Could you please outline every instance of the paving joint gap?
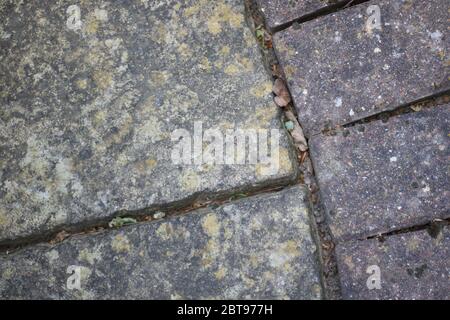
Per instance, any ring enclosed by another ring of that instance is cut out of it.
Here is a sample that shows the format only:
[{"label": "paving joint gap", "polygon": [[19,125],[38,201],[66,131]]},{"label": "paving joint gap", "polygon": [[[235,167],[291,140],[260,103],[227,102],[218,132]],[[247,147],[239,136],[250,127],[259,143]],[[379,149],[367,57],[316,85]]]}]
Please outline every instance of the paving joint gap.
[{"label": "paving joint gap", "polygon": [[384,111],[358,120],[336,126],[332,128],[327,128],[323,129],[319,132],[311,134],[308,140],[314,137],[322,135],[333,135],[337,131],[354,127],[358,125],[368,124],[374,122],[382,121],[383,122],[387,122],[391,118],[393,118],[405,114],[420,112],[425,109],[429,109],[441,106],[446,104],[450,102],[450,90],[447,90],[440,93],[430,96],[396,107],[390,110]]},{"label": "paving joint gap", "polygon": [[[0,243],[0,256],[7,255],[31,246],[47,243],[53,245],[64,241],[74,236],[89,234],[93,234],[121,229],[139,224],[155,222],[188,214],[199,209],[212,208],[235,201],[256,196],[280,191],[299,184],[298,173],[293,181],[274,183],[269,186],[263,186],[259,188],[249,189],[246,191],[242,189],[228,192],[221,195],[205,195],[205,193],[192,197],[195,199],[185,206],[178,206],[172,203],[172,206],[157,208],[149,208],[136,211],[119,211],[109,219],[103,219],[77,225],[73,225],[60,228],[46,234],[42,234],[24,238],[20,238]],[[110,222],[117,218],[133,218],[136,222],[117,227],[109,226]],[[163,217],[158,219],[158,213],[162,213]]]},{"label": "paving joint gap", "polygon": [[[309,154],[309,150],[303,151],[297,149],[298,157],[298,165],[300,169],[300,183],[307,186],[309,193],[309,206],[311,210],[310,220],[311,225],[318,248],[321,264],[320,263],[322,284],[324,289],[324,298],[332,300],[337,300],[342,298],[337,266],[337,261],[335,253],[335,244],[331,235],[331,232],[326,221],[324,211],[320,199],[319,190],[315,175],[314,170]],[[271,44],[271,34],[266,28],[266,24],[258,5],[255,0],[245,0],[247,21],[251,30],[258,40],[266,69],[272,77],[272,80],[281,79],[286,83],[286,78],[281,69],[277,58]],[[298,120],[298,115],[291,98],[291,102],[286,107],[282,108],[283,116],[283,122],[288,120],[293,121],[292,117],[286,115],[289,112],[295,116],[295,125],[301,126]],[[263,39],[258,39],[257,30],[263,31],[264,35]],[[308,137],[304,138],[308,143]],[[288,92],[289,87],[285,86]],[[291,134],[290,139],[294,140]]]},{"label": "paving joint gap", "polygon": [[442,228],[446,226],[450,226],[450,218],[445,219],[436,219],[430,222],[423,224],[391,231],[389,232],[376,235],[367,237],[362,239],[358,239],[358,241],[364,241],[368,240],[377,239],[382,242],[388,237],[404,234],[416,232],[426,230],[431,237],[436,238],[442,229]]},{"label": "paving joint gap", "polygon": [[347,128],[356,126],[356,125],[379,121],[386,121],[391,118],[404,114],[419,112],[423,109],[427,109],[440,106],[446,104],[450,101],[450,90],[446,90],[446,91],[405,104],[389,110],[378,113],[368,117],[345,124],[341,127]]},{"label": "paving joint gap", "polygon": [[371,0],[350,0],[343,3],[339,3],[333,4],[329,6],[318,10],[313,13],[304,16],[300,18],[296,19],[290,21],[273,28],[270,33],[274,34],[289,28],[295,24],[301,24],[318,18],[341,11],[354,6],[370,1]]}]

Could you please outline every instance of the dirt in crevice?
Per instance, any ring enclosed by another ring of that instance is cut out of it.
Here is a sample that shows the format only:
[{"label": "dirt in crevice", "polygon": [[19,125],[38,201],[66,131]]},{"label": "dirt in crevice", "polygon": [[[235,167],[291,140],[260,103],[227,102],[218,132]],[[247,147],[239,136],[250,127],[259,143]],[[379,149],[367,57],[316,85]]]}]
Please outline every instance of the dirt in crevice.
[{"label": "dirt in crevice", "polygon": [[[337,300],[342,298],[335,254],[335,245],[332,238],[331,233],[325,218],[325,214],[321,203],[319,190],[311,160],[308,151],[302,152],[298,150],[298,164],[300,172],[300,183],[305,184],[309,190],[313,229],[315,229],[315,235],[318,243],[321,262],[322,278],[325,299],[333,300]],[[245,0],[247,20],[249,26],[258,40],[261,50],[265,68],[271,76],[273,81],[279,78],[286,82],[286,78],[277,58],[274,50],[272,46],[272,34],[266,29],[264,19],[259,10],[256,0]],[[285,112],[292,112],[298,118],[296,110],[292,102],[286,107],[281,109]],[[283,120],[288,119],[283,114]]]},{"label": "dirt in crevice", "polygon": [[[199,209],[208,208],[214,208],[235,201],[246,198],[280,191],[298,184],[298,177],[294,177],[291,181],[283,180],[267,185],[254,188],[243,187],[220,195],[214,194],[206,194],[196,195],[192,198],[181,202],[172,204],[168,206],[156,208],[150,208],[134,211],[119,211],[114,215],[106,219],[101,219],[78,225],[64,226],[55,230],[46,233],[5,242],[0,243],[0,255],[8,255],[28,247],[40,244],[46,244],[55,245],[72,237],[81,235],[96,234],[139,224],[162,220],[184,215]],[[111,222],[118,218],[134,220],[134,223],[126,224],[117,227],[111,226]]]}]

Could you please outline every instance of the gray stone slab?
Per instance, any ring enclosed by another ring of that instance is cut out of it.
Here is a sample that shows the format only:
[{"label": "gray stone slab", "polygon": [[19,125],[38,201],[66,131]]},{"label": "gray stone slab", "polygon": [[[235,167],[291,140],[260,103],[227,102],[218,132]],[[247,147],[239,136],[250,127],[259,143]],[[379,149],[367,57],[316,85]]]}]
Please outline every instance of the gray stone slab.
[{"label": "gray stone slab", "polygon": [[295,20],[304,18],[312,15],[322,10],[340,6],[349,2],[349,0],[295,0],[257,0],[259,7],[265,18],[266,26],[271,30],[276,30],[277,28]]},{"label": "gray stone slab", "polygon": [[270,184],[287,182],[295,178],[296,170],[286,134],[282,130],[276,163],[280,169],[272,174],[264,164],[232,165],[175,165],[170,156],[178,141],[172,141],[171,134],[178,129],[186,129],[193,136],[194,121],[201,121],[204,129],[218,129],[223,134],[229,129],[282,129],[277,108],[272,102],[271,80],[263,68],[257,43],[244,21],[244,6],[241,0],[137,1],[84,1],[68,3],[54,0],[28,2],[2,1],[0,8],[1,22],[0,107],[0,241],[33,236],[65,227],[108,219],[117,211],[137,211],[174,205],[183,205],[199,194],[215,195],[245,188],[257,188]]},{"label": "gray stone slab", "polygon": [[[409,300],[416,299],[420,300],[437,299],[446,300],[450,299],[450,228],[447,224],[439,233],[423,231],[391,236],[387,237],[383,242],[377,240],[355,241],[344,243],[336,248],[343,299],[394,299]],[[372,286],[377,279],[381,280],[379,288]],[[374,273],[379,271],[379,277]],[[369,286],[366,285],[369,279]]]},{"label": "gray stone slab", "polygon": [[343,239],[370,236],[429,222],[434,219],[450,217],[450,151],[450,105],[444,105],[419,112],[401,115],[391,118],[386,122],[380,120],[351,127],[333,136],[317,135],[310,140],[310,150],[332,232],[337,239]]},{"label": "gray stone slab", "polygon": [[[28,298],[77,299],[144,299],[238,299],[258,298],[289,299],[319,299],[322,295],[317,247],[313,239],[306,189],[298,186],[275,193],[262,195],[240,200],[214,209],[201,210],[164,221],[130,226],[120,230],[75,237],[55,246],[41,245],[25,249],[12,255],[0,257],[0,299]],[[69,276],[66,272],[70,265],[81,267],[81,290],[68,290],[66,284]]]},{"label": "gray stone slab", "polygon": [[[308,135],[318,132],[328,127],[347,123],[403,105],[431,95],[441,93],[450,89],[449,72],[449,61],[450,43],[447,39],[448,35],[448,0],[426,1],[404,1],[392,0],[390,1],[370,1],[303,24],[297,30],[293,27],[274,35],[274,45],[279,59],[287,77],[288,83],[299,115],[299,119]],[[376,5],[380,8],[381,30],[366,27],[367,19],[374,14],[367,14],[368,7]]]}]

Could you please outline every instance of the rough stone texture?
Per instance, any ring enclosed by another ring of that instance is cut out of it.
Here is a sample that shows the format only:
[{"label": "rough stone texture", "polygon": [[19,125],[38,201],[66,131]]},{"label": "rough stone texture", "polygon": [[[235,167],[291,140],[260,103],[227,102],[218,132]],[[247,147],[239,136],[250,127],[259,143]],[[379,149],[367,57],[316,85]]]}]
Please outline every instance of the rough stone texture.
[{"label": "rough stone texture", "polygon": [[[230,299],[264,298],[285,299],[319,299],[322,295],[316,245],[313,239],[307,200],[307,190],[302,187],[293,187],[280,192],[243,199],[214,209],[201,210],[187,215],[159,222],[136,225],[119,230],[100,234],[75,237],[55,246],[41,245],[23,250],[12,255],[0,257],[0,299],[24,298],[80,299],[101,298],[113,299],[117,298],[186,299],[211,299],[215,298]],[[70,265],[81,266],[81,290],[66,290],[66,282],[69,275],[65,272]]]},{"label": "rough stone texture", "polygon": [[[446,300],[450,299],[450,228],[447,224],[439,234],[425,231],[415,232],[387,237],[383,243],[377,240],[355,241],[344,243],[338,246],[336,250],[343,297],[345,299],[404,299],[408,300],[415,299],[439,299]],[[368,290],[367,281],[373,271],[367,273],[369,266],[378,266],[380,270],[381,289]]]},{"label": "rough stone texture", "polygon": [[276,106],[272,103],[270,78],[265,73],[256,41],[244,21],[244,7],[241,0],[135,1],[82,1],[69,3],[80,8],[81,28],[74,31],[76,9],[69,9],[68,2],[55,0],[19,2],[10,0],[0,3],[0,51],[0,241],[39,234],[62,227],[110,217],[115,212],[125,210],[132,211],[181,203],[200,193],[216,194],[240,188],[251,188],[277,182],[283,183],[296,176],[286,134],[282,131],[277,164],[281,167],[277,174],[271,175],[264,165],[175,165],[171,160],[171,152],[176,143],[171,141],[171,133],[176,129],[187,129],[192,135],[194,121],[203,121],[203,129],[260,129],[282,128]]},{"label": "rough stone texture", "polygon": [[[331,126],[348,123],[435,94],[450,90],[449,71],[449,62],[450,42],[446,38],[448,34],[448,0],[422,1],[418,0],[406,1],[393,0],[391,1],[372,1],[302,24],[300,29],[290,28],[274,35],[274,45],[288,82],[299,116],[299,120],[309,135]],[[365,28],[369,15],[366,11],[370,5],[379,5],[383,30]]]},{"label": "rough stone texture", "polygon": [[317,135],[310,140],[311,153],[332,233],[338,240],[373,235],[428,222],[436,218],[450,218],[450,151],[450,105],[444,105],[427,110],[396,116],[385,122],[381,120],[354,126],[338,133],[334,136]]},{"label": "rough stone texture", "polygon": [[256,0],[265,18],[267,27],[271,30],[273,30],[285,24],[312,14],[317,13],[317,11],[329,8],[333,6],[341,5],[349,2],[349,0],[273,0]]}]

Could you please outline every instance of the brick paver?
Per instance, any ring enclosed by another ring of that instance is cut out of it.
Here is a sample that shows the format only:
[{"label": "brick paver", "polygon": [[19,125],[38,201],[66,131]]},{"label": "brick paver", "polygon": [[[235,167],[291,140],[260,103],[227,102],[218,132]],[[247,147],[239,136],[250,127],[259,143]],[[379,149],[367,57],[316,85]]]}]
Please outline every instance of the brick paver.
[{"label": "brick paver", "polygon": [[448,225],[440,229],[429,233],[425,230],[387,237],[382,243],[377,239],[362,241],[355,241],[342,244],[337,247],[337,253],[341,280],[343,299],[439,299],[446,300],[450,299],[450,283],[449,279],[450,271],[450,229]]},{"label": "brick paver", "polygon": [[339,132],[335,135],[316,135],[310,141],[311,154],[333,236],[339,239],[355,238],[374,235],[426,223],[438,218],[450,218],[450,175],[449,171],[450,149],[450,105],[443,106],[390,118],[387,122],[380,120],[358,125]]},{"label": "brick paver", "polygon": [[[450,89],[450,84],[448,80],[450,43],[445,37],[448,24],[448,0],[424,1],[387,1],[370,1],[303,24],[298,28],[292,27],[274,35],[274,44],[278,57],[286,75],[300,121],[308,135],[315,133],[325,128],[347,123],[435,94],[441,93]],[[378,5],[381,21],[380,29],[367,27],[367,22],[373,13],[367,14],[368,7]]]}]

